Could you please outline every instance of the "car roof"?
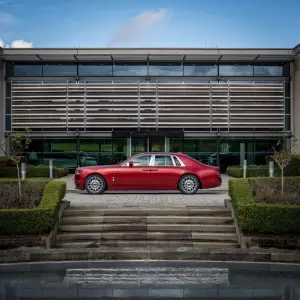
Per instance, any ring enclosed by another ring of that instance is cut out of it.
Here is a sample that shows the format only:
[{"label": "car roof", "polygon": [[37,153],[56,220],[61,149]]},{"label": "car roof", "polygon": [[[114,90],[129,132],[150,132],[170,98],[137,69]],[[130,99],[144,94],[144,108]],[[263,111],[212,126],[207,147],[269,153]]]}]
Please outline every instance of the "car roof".
[{"label": "car roof", "polygon": [[142,152],[140,153],[135,154],[137,155],[181,155],[184,153],[180,152]]}]

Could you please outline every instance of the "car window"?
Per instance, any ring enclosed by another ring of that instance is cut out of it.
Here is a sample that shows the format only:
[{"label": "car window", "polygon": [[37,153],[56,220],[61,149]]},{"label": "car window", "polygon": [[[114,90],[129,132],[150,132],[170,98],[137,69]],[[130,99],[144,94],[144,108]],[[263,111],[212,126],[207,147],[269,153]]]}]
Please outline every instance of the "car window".
[{"label": "car window", "polygon": [[151,155],[143,155],[145,156],[140,156],[136,157],[131,160],[132,161],[134,166],[148,166],[150,165]]},{"label": "car window", "polygon": [[181,166],[181,164],[179,160],[176,156],[173,156],[174,161],[176,166]]},{"label": "car window", "polygon": [[155,159],[154,165],[157,166],[174,166],[171,156],[161,155],[157,155],[156,154]]}]

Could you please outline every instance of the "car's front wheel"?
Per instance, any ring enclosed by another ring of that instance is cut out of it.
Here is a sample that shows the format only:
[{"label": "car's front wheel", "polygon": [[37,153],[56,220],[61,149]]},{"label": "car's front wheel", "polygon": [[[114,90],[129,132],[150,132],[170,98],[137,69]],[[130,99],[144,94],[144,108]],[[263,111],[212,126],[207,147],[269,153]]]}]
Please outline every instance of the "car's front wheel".
[{"label": "car's front wheel", "polygon": [[96,174],[91,174],[93,175],[88,176],[86,180],[85,181],[85,187],[86,191],[90,194],[99,194],[103,193],[106,189],[106,182],[104,178],[100,175]]},{"label": "car's front wheel", "polygon": [[184,194],[195,194],[198,190],[200,185],[199,182],[198,178],[196,176],[190,174],[182,176],[179,182],[179,190]]}]

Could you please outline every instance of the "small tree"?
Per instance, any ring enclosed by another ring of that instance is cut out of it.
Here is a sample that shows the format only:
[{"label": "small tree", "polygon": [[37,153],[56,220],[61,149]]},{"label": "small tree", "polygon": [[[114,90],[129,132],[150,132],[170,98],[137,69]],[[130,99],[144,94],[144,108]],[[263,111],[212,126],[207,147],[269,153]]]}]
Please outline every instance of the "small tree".
[{"label": "small tree", "polygon": [[292,151],[296,144],[297,144],[298,140],[296,137],[292,137],[289,144],[286,143],[286,145],[281,145],[281,141],[277,141],[276,147],[273,147],[271,156],[276,164],[277,164],[281,171],[281,193],[283,196],[284,190],[284,171],[291,161],[292,157],[291,156]]},{"label": "small tree", "polygon": [[25,132],[18,132],[13,134],[2,144],[0,144],[0,149],[16,166],[17,170],[17,174],[19,191],[19,195],[21,198],[22,194],[21,184],[20,171],[20,165],[22,157],[21,156],[26,150],[31,142],[30,136],[26,135],[30,130],[25,128]]}]

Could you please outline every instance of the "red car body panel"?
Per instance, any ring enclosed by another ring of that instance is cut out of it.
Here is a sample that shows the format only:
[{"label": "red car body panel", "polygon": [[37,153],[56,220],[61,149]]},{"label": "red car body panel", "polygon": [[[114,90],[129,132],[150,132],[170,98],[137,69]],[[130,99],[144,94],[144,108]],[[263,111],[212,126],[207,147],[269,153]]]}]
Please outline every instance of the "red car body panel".
[{"label": "red car body panel", "polygon": [[[202,190],[220,186],[222,182],[219,170],[217,167],[205,165],[181,153],[140,153],[118,165],[104,165],[78,168],[75,172],[74,180],[76,188],[80,190],[85,190],[85,180],[89,175],[96,174],[103,176],[106,181],[108,190],[177,190],[180,177],[186,174],[192,174],[199,178]],[[157,166],[153,165],[149,166],[135,166],[131,167],[126,165],[130,160],[142,155],[153,155],[176,156],[185,166]]]}]

